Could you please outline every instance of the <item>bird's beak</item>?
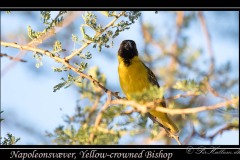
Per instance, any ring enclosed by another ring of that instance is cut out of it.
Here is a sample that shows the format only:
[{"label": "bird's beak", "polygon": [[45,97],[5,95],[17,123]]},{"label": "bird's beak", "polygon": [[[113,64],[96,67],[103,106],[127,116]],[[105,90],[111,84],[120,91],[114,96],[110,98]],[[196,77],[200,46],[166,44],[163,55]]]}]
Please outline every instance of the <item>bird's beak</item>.
[{"label": "bird's beak", "polygon": [[132,48],[133,47],[130,41],[128,41],[125,46],[126,49]]}]

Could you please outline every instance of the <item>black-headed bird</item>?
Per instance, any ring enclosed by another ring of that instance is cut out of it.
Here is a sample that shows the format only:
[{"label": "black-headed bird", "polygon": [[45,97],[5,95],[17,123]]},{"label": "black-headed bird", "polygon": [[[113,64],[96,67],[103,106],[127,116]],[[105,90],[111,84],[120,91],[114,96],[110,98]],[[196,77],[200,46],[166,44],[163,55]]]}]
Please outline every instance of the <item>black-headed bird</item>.
[{"label": "black-headed bird", "polygon": [[[136,44],[133,40],[124,40],[120,45],[120,47],[118,51],[118,62],[119,60],[118,70],[119,78],[121,87],[128,100],[135,100],[133,95],[141,95],[142,92],[150,90],[151,87],[160,87],[156,78],[156,77],[152,71],[139,59]],[[167,114],[168,113],[159,112],[154,109],[150,109],[147,114],[153,121],[158,123],[159,125],[165,129],[169,136],[170,135],[177,135],[179,131],[177,127]],[[158,98],[163,98],[163,100],[158,107],[166,107],[166,103],[163,96]]]}]

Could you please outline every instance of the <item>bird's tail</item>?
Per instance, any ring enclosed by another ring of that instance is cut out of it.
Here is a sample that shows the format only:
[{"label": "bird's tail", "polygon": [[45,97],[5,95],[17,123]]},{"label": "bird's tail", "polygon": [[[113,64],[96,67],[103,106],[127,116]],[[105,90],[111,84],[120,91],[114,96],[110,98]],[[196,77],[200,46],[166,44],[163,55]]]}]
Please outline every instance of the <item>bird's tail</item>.
[{"label": "bird's tail", "polygon": [[179,129],[178,128],[174,123],[168,116],[166,113],[158,112],[154,110],[153,110],[149,111],[149,112],[152,117],[149,118],[152,118],[150,119],[155,118],[154,121],[156,121],[161,124],[163,128],[168,129],[168,131],[175,135],[177,135],[179,133]]}]

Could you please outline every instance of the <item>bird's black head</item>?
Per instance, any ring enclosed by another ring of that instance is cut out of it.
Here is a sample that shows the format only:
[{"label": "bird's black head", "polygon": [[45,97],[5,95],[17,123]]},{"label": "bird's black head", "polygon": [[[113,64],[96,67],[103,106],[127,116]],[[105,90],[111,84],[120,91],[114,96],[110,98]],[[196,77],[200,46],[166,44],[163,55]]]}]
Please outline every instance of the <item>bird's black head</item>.
[{"label": "bird's black head", "polygon": [[131,60],[134,56],[138,56],[138,52],[136,47],[136,43],[132,40],[124,40],[120,45],[118,52],[118,55],[123,58],[123,59],[127,61]]}]

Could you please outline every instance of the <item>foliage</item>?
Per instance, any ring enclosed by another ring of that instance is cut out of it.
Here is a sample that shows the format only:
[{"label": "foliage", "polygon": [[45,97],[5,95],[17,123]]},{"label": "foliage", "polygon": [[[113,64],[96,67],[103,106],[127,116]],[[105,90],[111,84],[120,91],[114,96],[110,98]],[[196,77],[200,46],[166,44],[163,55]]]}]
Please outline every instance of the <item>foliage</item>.
[{"label": "foliage", "polygon": [[173,88],[179,90],[181,90],[191,92],[198,94],[203,94],[207,92],[207,88],[204,82],[204,81],[199,83],[198,85],[194,80],[183,80],[181,81],[177,81],[176,84],[173,85]]},{"label": "foliage", "polygon": [[157,86],[152,86],[148,89],[146,89],[139,93],[137,93],[131,96],[133,97],[135,101],[142,102],[146,102],[146,101],[150,102],[156,99],[160,98],[164,96],[165,88],[163,87],[158,88]]},{"label": "foliage", "polygon": [[[16,138],[16,137],[9,133],[7,133],[6,137],[0,137],[1,143],[1,145],[15,145],[20,139],[21,138]],[[0,121],[1,124],[4,119],[1,118]],[[4,112],[2,111],[0,113],[1,114]],[[2,140],[3,138],[3,142]]]},{"label": "foliage", "polygon": [[[16,138],[16,137],[9,133],[7,133],[7,137],[4,137],[3,142],[1,142],[1,145],[15,145],[20,139],[21,138]],[[2,140],[2,137],[1,138]]]}]

